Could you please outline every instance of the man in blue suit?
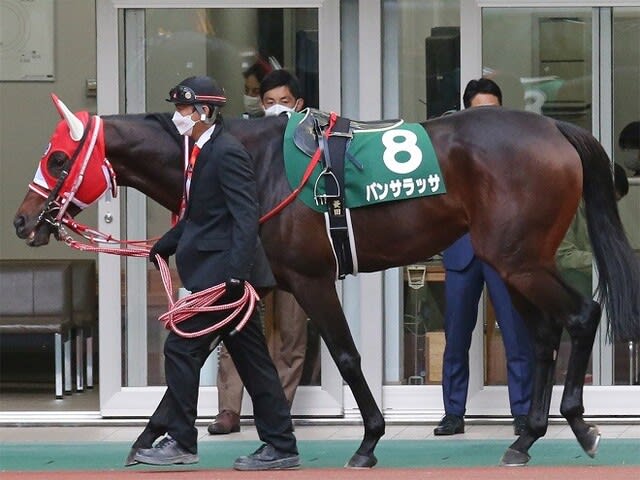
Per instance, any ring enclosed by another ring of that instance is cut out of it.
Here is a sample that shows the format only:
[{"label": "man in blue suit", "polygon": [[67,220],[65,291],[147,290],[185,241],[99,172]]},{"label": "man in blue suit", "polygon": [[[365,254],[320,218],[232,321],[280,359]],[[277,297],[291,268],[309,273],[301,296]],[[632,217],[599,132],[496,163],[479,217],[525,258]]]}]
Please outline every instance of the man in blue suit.
[{"label": "man in blue suit", "polygon": [[[533,350],[529,334],[521,318],[512,305],[508,290],[496,271],[476,257],[472,247],[470,235],[466,234],[444,251],[443,261],[446,272],[445,285],[446,306],[444,323],[446,343],[443,362],[443,395],[445,415],[434,431],[434,435],[452,435],[464,432],[464,420],[469,378],[469,351],[472,334],[477,319],[478,303],[486,282],[502,335],[506,354],[509,397],[511,412],[514,417],[514,433],[519,436],[526,427],[532,386]],[[487,105],[502,106],[502,95],[499,86],[489,79],[471,80],[464,91],[463,100],[465,108]]]}]

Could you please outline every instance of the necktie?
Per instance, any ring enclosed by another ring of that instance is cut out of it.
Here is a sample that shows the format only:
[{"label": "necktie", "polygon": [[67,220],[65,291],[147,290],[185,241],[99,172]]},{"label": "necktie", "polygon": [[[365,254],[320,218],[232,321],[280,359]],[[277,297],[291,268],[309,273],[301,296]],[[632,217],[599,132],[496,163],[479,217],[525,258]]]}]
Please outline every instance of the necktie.
[{"label": "necktie", "polygon": [[186,171],[185,172],[185,177],[183,195],[179,215],[179,219],[182,219],[185,213],[187,204],[189,199],[189,192],[191,183],[191,179],[197,158],[201,148],[195,145],[191,153]]}]

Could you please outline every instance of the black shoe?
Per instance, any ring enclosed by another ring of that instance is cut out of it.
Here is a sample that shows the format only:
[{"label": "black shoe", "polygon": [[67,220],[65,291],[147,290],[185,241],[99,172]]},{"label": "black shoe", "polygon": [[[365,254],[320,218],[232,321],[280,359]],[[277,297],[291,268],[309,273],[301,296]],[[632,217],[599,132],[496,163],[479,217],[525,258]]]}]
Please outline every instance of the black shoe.
[{"label": "black shoe", "polygon": [[140,463],[155,465],[190,464],[197,463],[199,459],[198,455],[189,452],[178,444],[178,442],[169,436],[166,436],[153,447],[148,449],[139,449],[135,455],[134,460]]},{"label": "black shoe", "polygon": [[460,434],[464,433],[464,418],[460,416],[450,414],[446,414],[440,422],[438,426],[434,430],[434,435],[439,436],[444,436],[449,435]]},{"label": "black shoe", "polygon": [[237,470],[246,471],[277,470],[288,469],[297,469],[300,465],[300,459],[298,454],[283,452],[268,444],[264,444],[253,453],[247,456],[240,456],[234,463],[233,468]]},{"label": "black shoe", "polygon": [[527,415],[518,415],[514,417],[513,423],[514,435],[519,436],[523,434],[527,430],[528,424],[528,419]]}]

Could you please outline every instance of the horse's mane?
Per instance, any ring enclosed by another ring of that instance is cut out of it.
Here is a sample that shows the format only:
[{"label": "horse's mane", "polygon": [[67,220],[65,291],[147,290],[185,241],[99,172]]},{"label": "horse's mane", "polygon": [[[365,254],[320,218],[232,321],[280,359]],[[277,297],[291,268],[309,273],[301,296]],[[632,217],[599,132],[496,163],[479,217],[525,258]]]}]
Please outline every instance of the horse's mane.
[{"label": "horse's mane", "polygon": [[[260,193],[262,208],[271,208],[289,193],[290,189],[284,173],[284,164],[282,160],[282,147],[283,135],[287,122],[286,117],[278,118],[271,117],[258,119],[223,118],[222,123],[226,130],[243,144],[253,159],[254,169],[257,183],[262,186]],[[184,139],[176,130],[171,119],[172,113],[143,113],[105,116],[104,119],[118,120],[120,133],[113,138],[130,139],[132,125],[124,122],[132,122],[140,126],[145,125],[137,141],[124,146],[121,153],[123,163],[134,157],[139,159],[143,151],[152,156],[153,164],[170,166],[178,174],[182,174],[182,153],[184,146]],[[122,183],[140,189],[141,185]],[[169,147],[174,141],[177,148]],[[154,177],[158,172],[148,173]],[[141,151],[133,151],[134,146]],[[136,147],[136,142],[141,144]],[[167,200],[162,204],[168,204]],[[122,140],[117,140],[122,144]]]},{"label": "horse's mane", "polygon": [[179,135],[171,119],[172,115],[169,113],[166,112],[162,113],[149,113],[144,115],[144,120],[148,121],[152,121],[157,123],[161,126],[163,130],[167,132],[174,141],[182,148],[183,142],[183,137]]},{"label": "horse's mane", "polygon": [[107,115],[102,118],[107,119],[114,119],[132,121],[138,121],[151,122],[157,124],[182,150],[183,146],[183,138],[177,131],[171,120],[172,114],[167,112],[162,112],[160,113],[123,114],[115,115]]}]

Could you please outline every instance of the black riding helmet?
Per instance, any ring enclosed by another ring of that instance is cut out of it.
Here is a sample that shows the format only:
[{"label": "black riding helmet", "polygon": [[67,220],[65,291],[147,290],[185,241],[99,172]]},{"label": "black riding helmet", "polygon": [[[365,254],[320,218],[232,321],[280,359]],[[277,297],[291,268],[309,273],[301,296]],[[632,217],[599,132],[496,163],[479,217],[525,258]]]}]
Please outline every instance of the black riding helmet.
[{"label": "black riding helmet", "polygon": [[197,112],[204,116],[202,105],[208,105],[212,107],[213,112],[210,118],[213,120],[217,117],[220,107],[223,107],[227,101],[224,90],[213,78],[206,76],[193,76],[187,78],[171,89],[169,93],[169,97],[165,100],[175,104],[194,105]]}]

